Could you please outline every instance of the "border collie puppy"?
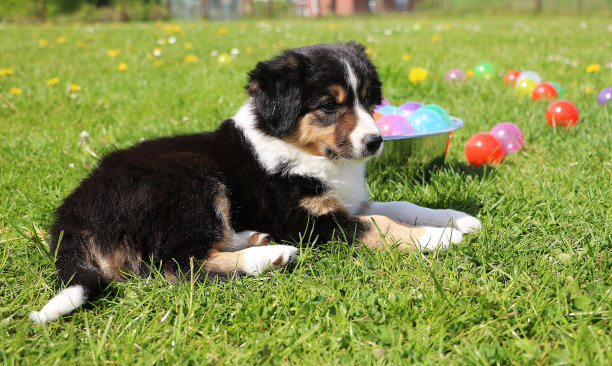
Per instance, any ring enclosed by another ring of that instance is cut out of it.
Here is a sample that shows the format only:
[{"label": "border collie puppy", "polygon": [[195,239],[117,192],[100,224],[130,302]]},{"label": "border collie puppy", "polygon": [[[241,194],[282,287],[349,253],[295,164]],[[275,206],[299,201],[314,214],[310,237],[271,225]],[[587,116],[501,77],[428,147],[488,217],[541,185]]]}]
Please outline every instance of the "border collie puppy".
[{"label": "border collie puppy", "polygon": [[461,212],[423,208],[407,202],[370,202],[365,187],[365,161],[383,151],[383,139],[372,115],[373,107],[381,102],[381,84],[375,68],[360,45],[352,42],[347,44],[320,44],[289,50],[270,60],[258,63],[251,73],[246,87],[249,97],[234,117],[224,122],[213,132],[162,138],[140,143],[130,148],[113,152],[103,158],[96,169],[67,197],[58,209],[50,234],[50,252],[56,256],[57,275],[68,287],[56,295],[38,312],[31,312],[30,319],[36,322],[51,321],[81,306],[114,281],[120,281],[125,274],[147,275],[153,265],[167,278],[174,281],[191,270],[202,280],[214,276],[225,278],[240,274],[255,275],[267,270],[283,267],[296,257],[297,248],[287,245],[268,245],[272,239],[291,242],[310,229],[319,244],[336,238],[375,249],[393,239],[401,248],[411,250],[443,248],[460,241],[463,234],[480,227],[480,220]]}]

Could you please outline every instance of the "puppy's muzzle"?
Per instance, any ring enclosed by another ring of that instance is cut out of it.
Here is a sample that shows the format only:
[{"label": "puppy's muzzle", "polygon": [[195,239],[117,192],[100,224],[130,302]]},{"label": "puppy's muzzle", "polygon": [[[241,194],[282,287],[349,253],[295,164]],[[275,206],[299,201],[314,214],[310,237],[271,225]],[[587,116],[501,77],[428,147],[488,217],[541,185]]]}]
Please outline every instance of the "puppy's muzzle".
[{"label": "puppy's muzzle", "polygon": [[364,137],[363,142],[367,152],[371,155],[375,154],[379,149],[382,143],[383,143],[383,139],[381,135],[377,134],[369,134]]}]

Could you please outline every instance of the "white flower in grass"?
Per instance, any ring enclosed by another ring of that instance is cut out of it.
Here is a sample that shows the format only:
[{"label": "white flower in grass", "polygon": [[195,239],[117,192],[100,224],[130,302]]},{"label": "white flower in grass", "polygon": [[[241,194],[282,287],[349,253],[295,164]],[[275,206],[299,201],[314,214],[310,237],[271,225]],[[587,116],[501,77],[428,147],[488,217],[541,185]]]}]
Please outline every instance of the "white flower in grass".
[{"label": "white flower in grass", "polygon": [[175,44],[176,42],[176,38],[174,36],[170,36],[172,37],[169,37],[167,42],[169,43],[167,44]]},{"label": "white flower in grass", "polygon": [[162,50],[159,48],[155,48],[153,51],[153,55],[157,57],[161,56],[162,54]]},{"label": "white flower in grass", "polygon": [[237,55],[240,53],[240,50],[236,48],[232,48],[230,52],[232,56],[236,56]]},{"label": "white flower in grass", "polygon": [[220,53],[216,50],[212,50],[210,53],[210,56],[213,57],[217,57],[219,54]]}]

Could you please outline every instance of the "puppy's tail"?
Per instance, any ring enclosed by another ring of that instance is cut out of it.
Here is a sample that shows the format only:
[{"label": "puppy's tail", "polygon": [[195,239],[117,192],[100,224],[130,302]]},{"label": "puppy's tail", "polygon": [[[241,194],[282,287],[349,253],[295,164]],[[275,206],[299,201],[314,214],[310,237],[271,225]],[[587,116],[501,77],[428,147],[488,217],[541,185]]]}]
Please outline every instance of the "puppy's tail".
[{"label": "puppy's tail", "polygon": [[68,282],[69,286],[60,292],[55,296],[39,311],[30,312],[29,319],[37,323],[44,323],[48,321],[53,321],[61,316],[69,313],[86,303],[93,297],[100,293],[101,289],[109,284],[99,269],[91,268],[79,269],[79,272],[74,273]]}]

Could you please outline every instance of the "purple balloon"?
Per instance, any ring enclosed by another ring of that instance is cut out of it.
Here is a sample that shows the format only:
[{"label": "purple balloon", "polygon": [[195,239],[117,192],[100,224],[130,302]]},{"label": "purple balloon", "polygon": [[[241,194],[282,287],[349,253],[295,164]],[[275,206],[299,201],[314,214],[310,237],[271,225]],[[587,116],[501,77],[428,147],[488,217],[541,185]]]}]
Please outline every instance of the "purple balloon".
[{"label": "purple balloon", "polygon": [[412,102],[407,102],[403,104],[399,107],[404,113],[406,117],[407,117],[423,105],[422,103],[411,101]]},{"label": "purple balloon", "polygon": [[466,80],[466,76],[464,72],[460,69],[455,68],[450,70],[446,73],[444,77],[445,81],[459,83]]},{"label": "purple balloon", "polygon": [[504,155],[515,152],[522,147],[524,142],[524,138],[522,132],[519,127],[512,123],[508,122],[503,122],[496,125],[491,129],[490,133],[499,140],[502,145],[504,151]]},{"label": "purple balloon", "polygon": [[384,116],[377,121],[377,123],[381,131],[382,136],[396,136],[413,134],[414,130],[406,118],[400,115],[394,114],[390,114]]},{"label": "purple balloon", "polygon": [[605,103],[610,103],[612,100],[612,85],[611,87],[605,88],[598,94],[597,100],[600,105],[607,104]]}]

